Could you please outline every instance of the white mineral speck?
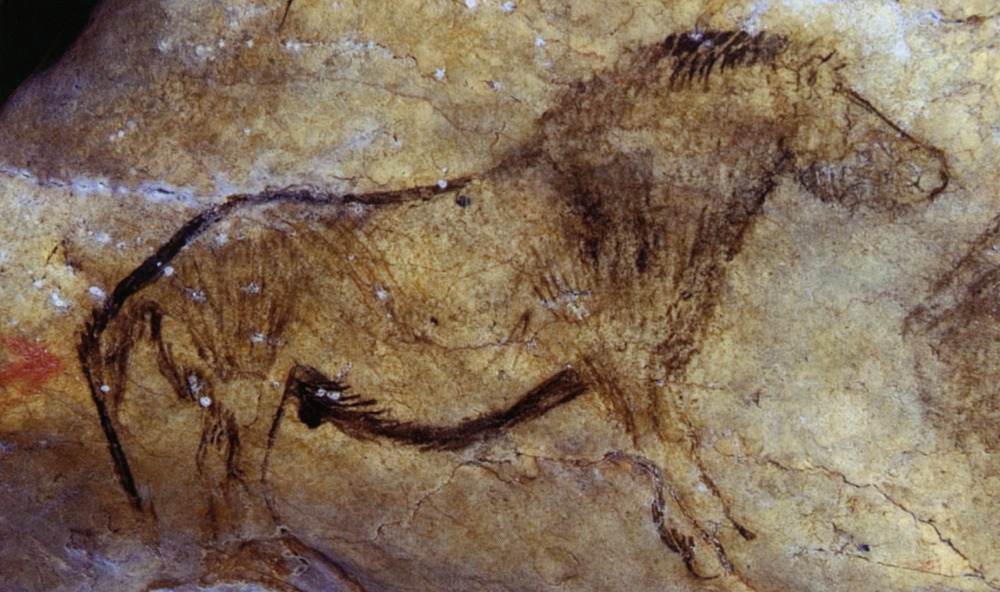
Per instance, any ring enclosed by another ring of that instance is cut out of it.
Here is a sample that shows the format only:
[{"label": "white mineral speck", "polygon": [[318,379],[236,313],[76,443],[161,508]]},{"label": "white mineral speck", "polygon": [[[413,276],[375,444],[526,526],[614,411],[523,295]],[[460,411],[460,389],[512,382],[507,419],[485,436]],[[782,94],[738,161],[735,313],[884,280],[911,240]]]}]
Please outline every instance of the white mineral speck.
[{"label": "white mineral speck", "polygon": [[251,343],[261,343],[266,339],[263,333],[259,331],[255,331],[250,338]]},{"label": "white mineral speck", "polygon": [[174,272],[174,270],[171,266],[167,266],[163,268],[163,275],[167,277],[172,276]]},{"label": "white mineral speck", "polygon": [[447,188],[448,184],[447,180],[443,179],[439,179],[437,182],[437,186],[441,189],[443,189]]},{"label": "white mineral speck", "polygon": [[51,302],[55,307],[60,308],[68,308],[70,305],[70,303],[64,300],[59,293],[53,292],[51,295]]},{"label": "white mineral speck", "polygon": [[445,78],[446,70],[443,68],[435,70],[434,75],[433,75],[436,80],[441,81]]},{"label": "white mineral speck", "polygon": [[106,294],[104,290],[97,286],[91,286],[88,290],[89,294],[96,300],[101,301],[106,298]]},{"label": "white mineral speck", "polygon": [[37,289],[41,289],[44,285],[42,280],[41,279],[37,279],[32,283],[33,287]]},{"label": "white mineral speck", "polygon": [[478,0],[465,0],[465,4],[468,9],[473,9],[477,6],[478,2]]},{"label": "white mineral speck", "polygon": [[199,398],[199,405],[205,408],[209,407],[212,403],[212,399],[207,396],[203,396]]},{"label": "white mineral speck", "polygon": [[335,380],[339,381],[342,378],[346,376],[350,371],[353,365],[349,360],[345,365],[343,369],[335,375]]},{"label": "white mineral speck", "polygon": [[191,300],[197,303],[202,303],[206,300],[206,296],[204,291],[200,290],[193,290],[190,295]]},{"label": "white mineral speck", "polygon": [[545,40],[541,37],[536,37],[535,41],[534,43],[536,47],[541,47],[546,45],[546,44]]},{"label": "white mineral speck", "polygon": [[254,45],[254,43],[252,39],[246,41],[246,45],[248,48],[252,48]]},{"label": "white mineral speck", "polygon": [[505,12],[510,12],[516,9],[516,3],[509,1],[505,1],[500,6],[501,10]]},{"label": "white mineral speck", "polygon": [[106,393],[110,391],[110,387],[107,385],[101,385],[99,389],[101,392]]}]

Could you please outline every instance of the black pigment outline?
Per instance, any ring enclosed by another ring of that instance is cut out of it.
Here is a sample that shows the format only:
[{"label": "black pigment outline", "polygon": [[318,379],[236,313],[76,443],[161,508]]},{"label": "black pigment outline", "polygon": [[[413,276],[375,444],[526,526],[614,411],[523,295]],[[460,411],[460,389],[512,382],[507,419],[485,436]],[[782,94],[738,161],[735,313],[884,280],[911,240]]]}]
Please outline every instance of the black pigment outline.
[{"label": "black pigment outline", "polygon": [[[427,450],[454,450],[466,447],[478,440],[490,437],[523,422],[539,417],[551,409],[584,393],[587,388],[578,372],[570,367],[562,370],[529,391],[510,407],[462,421],[455,425],[441,426],[427,425],[401,421],[382,417],[384,410],[361,410],[374,406],[377,401],[356,395],[340,395],[335,402],[320,395],[320,389],[330,392],[343,393],[351,387],[334,380],[330,380],[316,369],[298,364],[290,371],[281,405],[294,398],[299,400],[299,420],[310,428],[316,428],[325,423],[331,423],[344,432],[359,439],[383,437]],[[268,450],[274,442],[280,422],[280,417],[275,417],[269,437]]]}]

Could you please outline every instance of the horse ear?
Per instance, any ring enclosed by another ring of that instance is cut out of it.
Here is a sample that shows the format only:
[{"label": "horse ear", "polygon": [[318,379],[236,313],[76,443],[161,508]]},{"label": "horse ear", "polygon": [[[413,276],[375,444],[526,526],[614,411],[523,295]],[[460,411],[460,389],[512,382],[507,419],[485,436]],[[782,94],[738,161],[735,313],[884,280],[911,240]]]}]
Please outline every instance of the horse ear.
[{"label": "horse ear", "polygon": [[803,126],[789,146],[795,155],[794,166],[798,183],[822,201],[839,203],[850,208],[862,205],[878,210],[888,210],[903,205],[914,205],[932,200],[945,189],[950,178],[944,152],[913,137],[881,113],[866,99],[852,90],[838,87],[826,101],[826,125]]}]

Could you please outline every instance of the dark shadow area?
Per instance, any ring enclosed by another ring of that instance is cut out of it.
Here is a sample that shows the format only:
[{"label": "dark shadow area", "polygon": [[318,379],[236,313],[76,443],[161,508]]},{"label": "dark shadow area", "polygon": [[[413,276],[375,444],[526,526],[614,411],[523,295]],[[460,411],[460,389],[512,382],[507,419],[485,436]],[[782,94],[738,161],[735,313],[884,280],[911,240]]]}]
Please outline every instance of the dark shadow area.
[{"label": "dark shadow area", "polygon": [[18,86],[34,74],[57,62],[83,31],[100,0],[0,0],[0,107]]}]

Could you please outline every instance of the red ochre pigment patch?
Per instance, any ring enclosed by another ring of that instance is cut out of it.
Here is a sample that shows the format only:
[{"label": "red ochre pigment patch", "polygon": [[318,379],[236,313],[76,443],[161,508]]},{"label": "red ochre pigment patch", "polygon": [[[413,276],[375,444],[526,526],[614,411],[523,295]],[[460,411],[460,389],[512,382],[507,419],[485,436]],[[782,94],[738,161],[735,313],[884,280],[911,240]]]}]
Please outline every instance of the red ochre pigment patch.
[{"label": "red ochre pigment patch", "polygon": [[0,388],[17,382],[28,390],[33,390],[40,386],[61,370],[61,362],[59,358],[33,342],[9,336],[0,336]]}]

